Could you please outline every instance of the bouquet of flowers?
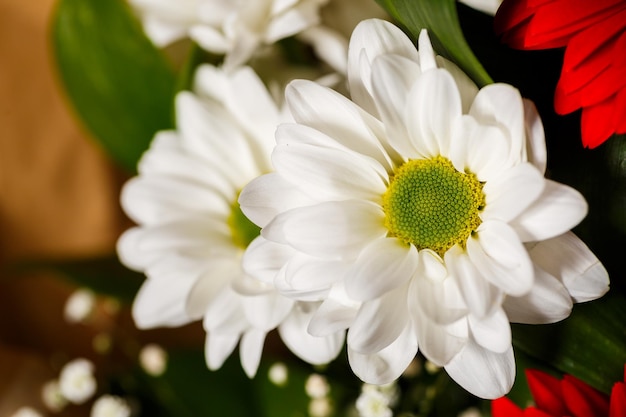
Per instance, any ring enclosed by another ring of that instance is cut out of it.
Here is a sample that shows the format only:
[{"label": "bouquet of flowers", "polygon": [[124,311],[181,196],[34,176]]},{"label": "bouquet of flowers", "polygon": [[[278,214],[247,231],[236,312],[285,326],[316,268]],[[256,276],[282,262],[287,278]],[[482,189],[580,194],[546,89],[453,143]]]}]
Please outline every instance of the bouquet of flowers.
[{"label": "bouquet of flowers", "polygon": [[[55,413],[94,399],[91,416],[366,416],[626,416],[626,313],[623,252],[626,248],[626,8],[624,0],[465,0],[235,0],[59,0],[51,32],[59,78],[73,108],[91,135],[128,174],[119,201],[134,225],[120,236],[114,257],[53,264],[84,288],[67,305],[68,318],[87,321],[96,297],[112,299],[131,309],[137,329],[173,328],[170,339],[143,347],[134,335],[114,334],[95,355],[105,355],[119,366],[95,367],[89,358],[78,358],[65,365],[47,392],[47,403]],[[200,321],[202,343],[177,349],[175,329]]]}]

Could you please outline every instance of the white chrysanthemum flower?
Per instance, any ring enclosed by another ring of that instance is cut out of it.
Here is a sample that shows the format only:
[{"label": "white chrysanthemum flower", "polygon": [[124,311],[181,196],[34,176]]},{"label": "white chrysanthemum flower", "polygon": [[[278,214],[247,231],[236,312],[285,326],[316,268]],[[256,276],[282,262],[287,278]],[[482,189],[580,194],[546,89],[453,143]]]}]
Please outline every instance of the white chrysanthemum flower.
[{"label": "white chrysanthemum flower", "polygon": [[146,33],[156,45],[163,46],[183,37],[188,36],[206,50],[214,53],[226,55],[224,65],[229,69],[246,63],[260,46],[272,44],[279,40],[296,34],[319,23],[319,9],[327,0],[182,0],[130,0],[142,17]]},{"label": "white chrysanthemum flower", "polygon": [[61,370],[59,378],[59,386],[61,394],[68,400],[75,404],[81,404],[91,398],[96,391],[97,385],[94,375],[94,366],[92,362],[83,358],[77,358],[67,363]]},{"label": "white chrysanthemum flower", "polygon": [[202,318],[207,335],[206,358],[209,369],[219,368],[239,343],[242,365],[248,375],[255,375],[259,363],[266,334],[276,328],[286,345],[299,356],[311,363],[327,363],[339,353],[345,336],[341,333],[326,337],[313,337],[306,332],[306,326],[318,304],[294,301],[277,293],[273,287],[247,278],[242,267],[242,255],[252,240],[262,241],[258,228],[243,215],[237,202],[239,192],[250,180],[270,170],[270,155],[274,140],[274,131],[282,116],[262,82],[251,68],[243,66],[229,73],[208,65],[199,68],[196,77],[195,93],[183,92],[176,97],[177,130],[158,133],[139,163],[139,175],[126,184],[122,193],[122,207],[138,225],[123,234],[118,243],[119,257],[127,266],[146,273],[147,278],[137,295],[133,307],[133,316],[138,327],[179,326]]},{"label": "white chrysanthemum flower", "polygon": [[90,417],[130,417],[131,413],[131,409],[126,400],[120,397],[112,395],[103,395],[96,400],[91,408]]},{"label": "white chrysanthemum flower", "polygon": [[44,417],[41,413],[34,409],[30,407],[21,407],[12,414],[11,417]]},{"label": "white chrysanthemum flower", "polygon": [[86,289],[78,289],[69,296],[64,307],[64,317],[67,322],[72,323],[77,323],[85,321],[94,310],[96,300],[93,291]]},{"label": "white chrysanthemum flower", "polygon": [[259,177],[244,189],[239,199],[243,212],[259,226],[266,241],[248,251],[244,263],[246,271],[295,299],[322,302],[307,328],[311,334],[320,336],[348,328],[348,355],[352,369],[364,381],[381,385],[399,377],[419,348],[430,361],[444,368],[453,379],[478,397],[495,398],[507,393],[514,381],[515,367],[509,321],[528,323],[551,323],[569,316],[573,302],[597,298],[608,290],[608,275],[593,253],[569,231],[586,215],[587,206],[582,196],[571,188],[544,178],[546,152],[542,126],[535,108],[510,85],[496,84],[479,89],[453,64],[435,55],[425,32],[419,38],[419,51],[397,27],[380,20],[367,20],[355,28],[349,48],[348,76],[352,101],[315,83],[299,80],[289,86],[285,96],[296,123],[280,125],[276,133],[277,144],[271,157],[276,172]]},{"label": "white chrysanthemum flower", "polygon": [[382,392],[376,389],[363,389],[356,401],[356,408],[358,411],[360,417],[392,417],[393,413],[390,407],[389,398]]},{"label": "white chrysanthemum flower", "polygon": [[42,400],[45,406],[50,410],[54,412],[59,412],[67,405],[68,401],[62,394],[58,380],[51,380],[44,384],[41,392]]}]

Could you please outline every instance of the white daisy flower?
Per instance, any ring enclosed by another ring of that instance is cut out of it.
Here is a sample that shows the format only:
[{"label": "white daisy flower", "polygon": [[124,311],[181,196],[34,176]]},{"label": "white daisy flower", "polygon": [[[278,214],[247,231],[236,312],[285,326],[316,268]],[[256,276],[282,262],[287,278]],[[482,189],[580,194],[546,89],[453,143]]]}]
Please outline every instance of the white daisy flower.
[{"label": "white daisy flower", "polygon": [[544,178],[546,151],[541,122],[533,105],[523,100],[515,88],[499,83],[479,89],[455,65],[435,55],[425,31],[419,38],[419,51],[398,28],[382,20],[367,20],[355,28],[349,48],[348,76],[352,101],[315,83],[297,79],[288,88],[285,96],[296,123],[280,125],[276,133],[277,144],[271,158],[276,171],[259,178],[243,189],[239,201],[245,214],[263,229],[264,244],[249,250],[244,261],[246,271],[295,299],[321,303],[307,329],[317,337],[348,328],[348,356],[353,371],[366,382],[383,385],[399,377],[414,357],[419,345],[423,354],[474,395],[494,399],[508,392],[514,380],[515,368],[509,321],[528,323],[551,323],[569,316],[573,302],[597,298],[608,290],[607,272],[588,248],[568,231],[585,217],[587,204],[576,190]]},{"label": "white daisy flower", "polygon": [[59,380],[59,386],[60,392],[66,399],[75,404],[81,404],[91,398],[95,392],[97,387],[97,383],[94,374],[94,366],[92,362],[83,358],[77,358],[65,364],[60,373]]},{"label": "white daisy flower", "polygon": [[243,253],[252,241],[262,241],[258,228],[243,215],[237,202],[239,191],[253,178],[270,171],[270,155],[274,140],[274,131],[282,116],[262,82],[251,68],[243,66],[229,73],[208,65],[198,68],[194,93],[182,92],[176,97],[177,130],[158,133],[139,163],[139,175],[125,185],[121,196],[123,209],[139,225],[124,233],[118,242],[118,253],[123,263],[146,274],[147,278],[137,295],[133,307],[133,316],[138,327],[177,326],[201,319],[207,332],[206,361],[210,369],[218,369],[239,343],[242,365],[248,375],[254,375],[258,367],[266,334],[276,328],[287,346],[304,359],[313,363],[326,363],[334,358],[341,349],[344,337],[342,333],[325,337],[313,337],[305,330],[317,304],[298,302],[281,295],[272,287],[247,278],[241,263]]},{"label": "white daisy flower", "polygon": [[272,44],[281,39],[294,35],[319,22],[319,8],[329,0],[181,0],[130,0],[131,4],[137,9],[143,21],[146,33],[157,46],[164,46],[178,39],[188,36],[206,50],[214,53],[226,55],[224,64],[225,68],[234,68],[248,61],[260,46]]}]

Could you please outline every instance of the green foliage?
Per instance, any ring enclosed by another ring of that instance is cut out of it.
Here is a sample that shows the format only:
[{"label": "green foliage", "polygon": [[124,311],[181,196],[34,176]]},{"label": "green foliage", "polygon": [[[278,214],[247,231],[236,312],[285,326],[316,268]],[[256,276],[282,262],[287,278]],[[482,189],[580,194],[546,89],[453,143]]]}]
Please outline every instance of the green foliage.
[{"label": "green foliage", "polygon": [[171,109],[175,87],[175,75],[165,58],[146,37],[127,4],[121,0],[60,0],[52,21],[52,45],[58,72],[66,93],[76,113],[95,138],[116,161],[132,172],[140,156],[147,147],[156,131],[172,127]]},{"label": "green foliage", "polygon": [[489,75],[475,56],[465,39],[459,22],[456,0],[376,0],[395,19],[408,30],[415,40],[423,28],[427,29],[435,50],[440,54],[454,62],[466,72],[480,87],[493,82]]}]

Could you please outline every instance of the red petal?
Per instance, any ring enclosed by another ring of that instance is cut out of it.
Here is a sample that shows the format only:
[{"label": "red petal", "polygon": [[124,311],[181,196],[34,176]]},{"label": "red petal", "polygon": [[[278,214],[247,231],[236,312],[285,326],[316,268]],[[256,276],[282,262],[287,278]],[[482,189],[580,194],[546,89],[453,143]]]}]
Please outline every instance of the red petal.
[{"label": "red petal", "polygon": [[609,417],[626,417],[626,384],[619,382],[614,385],[611,393],[610,404],[610,408]]},{"label": "red petal", "polygon": [[604,395],[578,379],[566,374],[561,382],[563,395],[571,415],[575,417],[604,417],[608,415],[609,409],[609,403],[608,398]]},{"label": "red petal", "polygon": [[593,149],[606,141],[615,131],[616,107],[614,103],[616,100],[613,98],[594,105],[583,108],[581,120],[581,129],[583,146]]},{"label": "red petal", "polygon": [[564,416],[566,409],[562,396],[560,381],[552,376],[539,370],[527,369],[526,374],[528,384],[536,404],[539,409],[556,416]]},{"label": "red petal", "polygon": [[524,417],[563,417],[560,415],[556,415],[550,414],[538,409],[533,407],[530,407],[525,410],[524,411]]},{"label": "red petal", "polygon": [[492,401],[491,404],[491,409],[492,417],[523,417],[523,413],[521,409],[514,403],[509,399],[505,397],[500,398]]}]

